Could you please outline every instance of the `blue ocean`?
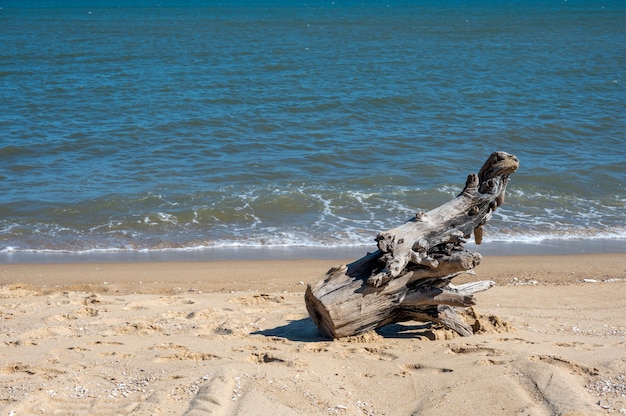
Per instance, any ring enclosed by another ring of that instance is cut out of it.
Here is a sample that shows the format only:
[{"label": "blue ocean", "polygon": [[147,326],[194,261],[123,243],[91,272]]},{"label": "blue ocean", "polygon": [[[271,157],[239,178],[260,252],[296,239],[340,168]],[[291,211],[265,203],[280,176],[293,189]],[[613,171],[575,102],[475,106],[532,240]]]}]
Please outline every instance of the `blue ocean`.
[{"label": "blue ocean", "polygon": [[506,151],[519,157],[521,168],[511,177],[505,203],[485,227],[485,247],[509,245],[522,254],[547,245],[571,252],[586,251],[591,243],[626,251],[626,2],[620,1],[336,1],[14,1],[0,0],[0,256],[2,261],[102,253],[113,257],[132,253],[162,256],[181,252],[208,259],[224,249],[234,258],[257,248],[270,257],[292,248],[306,255],[372,249],[377,232],[397,226],[418,211],[428,211],[459,194],[469,173],[477,172],[492,151]]}]

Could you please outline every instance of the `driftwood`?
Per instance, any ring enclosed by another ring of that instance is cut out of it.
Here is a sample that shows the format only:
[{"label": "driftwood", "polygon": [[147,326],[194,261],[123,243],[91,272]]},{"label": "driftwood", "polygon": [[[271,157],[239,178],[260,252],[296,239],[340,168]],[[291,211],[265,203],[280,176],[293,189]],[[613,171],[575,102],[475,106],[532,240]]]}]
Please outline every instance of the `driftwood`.
[{"label": "driftwood", "polygon": [[459,307],[465,308],[475,304],[473,293],[488,290],[494,283],[490,281],[480,281],[457,286],[451,284],[452,279],[462,273],[471,273],[481,260],[481,254],[465,251],[464,244],[473,233],[476,244],[481,244],[483,226],[498,206],[502,205],[509,176],[520,166],[516,156],[503,152],[494,152],[488,159],[477,174],[470,174],[462,192],[449,202],[427,212],[421,212],[398,227],[379,233],[376,240],[379,249],[351,263],[330,269],[322,279],[307,286],[305,297],[306,306],[310,316],[323,335],[332,338],[356,335],[393,323],[408,321],[435,322],[455,331],[462,336],[472,335],[473,331],[454,310]]}]

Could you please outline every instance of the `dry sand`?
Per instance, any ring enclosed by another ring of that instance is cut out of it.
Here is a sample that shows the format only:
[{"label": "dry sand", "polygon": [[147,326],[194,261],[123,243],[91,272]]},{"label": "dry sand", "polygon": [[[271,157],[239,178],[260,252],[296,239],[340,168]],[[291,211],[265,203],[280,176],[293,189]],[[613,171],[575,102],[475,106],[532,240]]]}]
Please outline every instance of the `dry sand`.
[{"label": "dry sand", "polygon": [[0,265],[0,415],[184,415],[516,415],[549,415],[626,414],[626,254],[609,255],[485,257],[475,276],[462,277],[453,282],[492,279],[498,286],[477,295],[476,308],[487,330],[465,339],[425,323],[411,322],[388,326],[375,333],[332,341],[321,338],[307,314],[303,299],[305,286],[342,261],[322,260],[41,265]]}]

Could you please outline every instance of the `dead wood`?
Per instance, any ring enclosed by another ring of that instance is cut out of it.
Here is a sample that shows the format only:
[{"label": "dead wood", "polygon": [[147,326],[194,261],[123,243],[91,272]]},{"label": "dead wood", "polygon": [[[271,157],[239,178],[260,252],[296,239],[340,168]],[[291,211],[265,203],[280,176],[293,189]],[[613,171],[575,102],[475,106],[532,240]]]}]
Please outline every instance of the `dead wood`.
[{"label": "dead wood", "polygon": [[473,233],[476,244],[481,244],[483,226],[491,217],[494,210],[503,204],[509,177],[520,166],[516,156],[503,152],[492,153],[478,173],[468,175],[463,191],[449,202],[427,212],[420,212],[398,227],[379,233],[375,240],[379,249],[351,263],[330,269],[322,279],[306,287],[305,302],[309,315],[324,335],[333,338],[355,335],[393,323],[412,320],[437,323],[451,329],[464,336],[473,334],[472,329],[456,314],[455,309],[475,305],[473,294],[487,289],[494,283],[486,281],[457,286],[450,285],[451,279],[463,273],[471,273],[481,260],[481,254],[466,251],[464,245]]}]

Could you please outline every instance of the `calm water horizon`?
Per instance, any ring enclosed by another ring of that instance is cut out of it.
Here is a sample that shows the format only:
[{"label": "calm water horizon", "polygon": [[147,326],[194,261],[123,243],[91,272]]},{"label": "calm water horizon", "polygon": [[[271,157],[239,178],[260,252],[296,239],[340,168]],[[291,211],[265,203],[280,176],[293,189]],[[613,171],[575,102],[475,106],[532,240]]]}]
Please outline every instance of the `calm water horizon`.
[{"label": "calm water horizon", "polygon": [[373,248],[377,232],[400,225],[417,211],[426,211],[450,200],[462,189],[467,174],[477,171],[491,152],[501,150],[516,154],[522,165],[509,182],[506,203],[485,226],[485,248],[514,244],[522,254],[549,251],[570,253],[611,248],[626,251],[626,2],[610,1],[387,2],[260,2],[138,1],[130,2],[28,2],[0,1],[0,261],[50,259],[50,255],[104,254],[152,257],[178,253],[179,258],[248,257],[251,253],[269,253],[269,257],[293,256],[293,252],[326,253],[342,249],[347,253]]}]

